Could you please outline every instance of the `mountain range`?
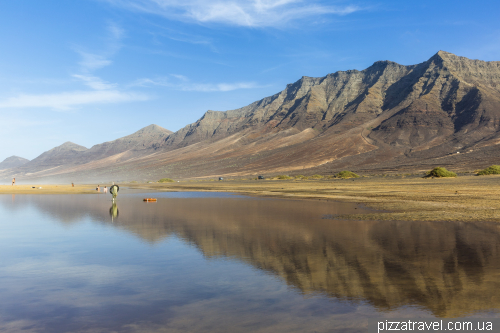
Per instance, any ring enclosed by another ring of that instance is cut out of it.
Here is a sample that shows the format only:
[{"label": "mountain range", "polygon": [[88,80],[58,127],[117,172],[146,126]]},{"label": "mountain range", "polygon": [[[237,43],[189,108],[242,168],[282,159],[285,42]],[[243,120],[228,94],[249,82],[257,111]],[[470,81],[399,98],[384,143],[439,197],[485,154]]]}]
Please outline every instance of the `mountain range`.
[{"label": "mountain range", "polygon": [[197,121],[173,133],[157,125],[150,125],[129,136],[87,148],[68,142],[46,152],[29,162],[6,168],[4,162],[0,163],[0,178],[78,181],[133,180],[156,180],[160,178],[195,178],[200,177],[287,174],[331,173],[346,169],[364,173],[401,172],[417,172],[437,166],[444,166],[457,171],[473,170],[498,163],[500,135],[500,63],[475,60],[440,51],[426,61],[416,65],[405,66],[389,61],[378,61],[363,71],[353,70],[341,71],[318,78],[303,77],[280,92],[239,109],[226,111],[208,111]]}]

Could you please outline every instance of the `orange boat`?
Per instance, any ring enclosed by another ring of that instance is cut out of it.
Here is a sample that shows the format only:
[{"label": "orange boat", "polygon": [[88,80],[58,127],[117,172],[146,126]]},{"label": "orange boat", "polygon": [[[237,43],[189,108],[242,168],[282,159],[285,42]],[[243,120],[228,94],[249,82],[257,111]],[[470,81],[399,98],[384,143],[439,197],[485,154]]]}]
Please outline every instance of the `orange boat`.
[{"label": "orange boat", "polygon": [[155,202],[158,200],[155,198],[144,198],[143,201],[150,202]]}]

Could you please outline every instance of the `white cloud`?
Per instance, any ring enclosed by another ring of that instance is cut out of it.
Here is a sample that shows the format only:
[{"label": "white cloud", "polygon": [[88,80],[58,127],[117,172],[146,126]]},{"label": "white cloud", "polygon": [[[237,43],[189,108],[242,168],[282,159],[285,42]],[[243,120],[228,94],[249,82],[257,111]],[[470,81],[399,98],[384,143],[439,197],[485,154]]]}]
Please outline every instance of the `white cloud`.
[{"label": "white cloud", "polygon": [[231,83],[209,84],[190,84],[182,85],[180,88],[185,91],[190,91],[211,92],[216,92],[214,91],[222,92],[231,91],[241,89],[249,89],[258,88],[259,86],[252,82],[240,82],[236,83]]},{"label": "white cloud", "polygon": [[75,75],[72,76],[82,81],[88,86],[93,89],[98,90],[108,90],[116,88],[117,85],[106,82],[99,78],[94,76],[73,74]]},{"label": "white cloud", "polygon": [[121,41],[125,34],[125,31],[115,23],[114,22],[110,22],[108,25],[108,31],[110,35],[110,39],[112,43],[117,43],[120,41]]},{"label": "white cloud", "polygon": [[163,16],[172,19],[205,23],[219,23],[236,26],[257,27],[280,26],[293,21],[310,17],[325,15],[346,15],[362,9],[356,5],[339,6],[323,5],[313,0],[216,0],[212,1],[200,0],[103,0],[115,5],[133,10]]},{"label": "white cloud", "polygon": [[147,95],[130,92],[123,92],[115,90],[98,90],[94,91],[80,91],[66,92],[51,94],[44,94],[34,95],[24,94],[8,98],[4,100],[0,100],[0,108],[51,108],[61,110],[67,110],[79,105],[113,103],[148,100],[150,98]]},{"label": "white cloud", "polygon": [[92,71],[108,66],[112,64],[111,57],[118,52],[121,47],[121,41],[123,38],[125,33],[124,30],[114,23],[108,23],[107,30],[106,45],[102,51],[98,52],[93,52],[85,51],[80,47],[75,47],[75,51],[80,54],[81,58],[82,58],[79,64],[83,72],[87,72]]},{"label": "white cloud", "polygon": [[172,74],[170,75],[180,80],[186,82],[190,80],[186,77],[187,76],[177,74]]},{"label": "white cloud", "polygon": [[144,78],[140,79],[131,84],[130,86],[140,86],[144,87],[151,86],[162,86],[172,88],[177,90],[186,91],[211,92],[224,92],[242,89],[250,89],[259,88],[260,86],[253,82],[218,83],[199,83],[191,82],[186,76],[174,74],[169,75],[175,79],[173,81],[167,77],[155,78],[156,79]]},{"label": "white cloud", "polygon": [[83,59],[79,62],[79,64],[82,68],[82,70],[87,71],[91,71],[99,69],[107,66],[111,64],[113,62],[107,58],[107,56],[89,53],[81,51],[77,51]]}]

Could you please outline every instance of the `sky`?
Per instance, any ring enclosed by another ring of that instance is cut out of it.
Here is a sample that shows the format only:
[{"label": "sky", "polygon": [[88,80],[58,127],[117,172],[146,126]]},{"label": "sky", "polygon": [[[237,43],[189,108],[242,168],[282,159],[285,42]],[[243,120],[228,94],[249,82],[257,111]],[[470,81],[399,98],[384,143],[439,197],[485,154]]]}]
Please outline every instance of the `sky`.
[{"label": "sky", "polygon": [[31,159],[67,141],[88,147],[125,136],[151,124],[156,124],[175,132],[200,118],[208,110],[224,111],[239,108],[279,92],[303,76],[320,77],[337,71],[353,69],[362,70],[379,60],[390,60],[407,66],[423,62],[441,50],[470,58],[491,61],[500,61],[500,2],[496,0],[485,1],[445,0],[441,1],[359,0],[72,0],[18,0],[0,2],[0,161],[13,155]]}]

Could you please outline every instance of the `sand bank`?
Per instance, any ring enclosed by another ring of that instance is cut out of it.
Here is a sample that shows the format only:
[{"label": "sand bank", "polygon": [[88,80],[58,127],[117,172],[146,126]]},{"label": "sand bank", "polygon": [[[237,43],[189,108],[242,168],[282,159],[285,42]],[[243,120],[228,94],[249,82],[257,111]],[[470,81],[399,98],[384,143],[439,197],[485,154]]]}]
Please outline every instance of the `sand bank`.
[{"label": "sand bank", "polygon": [[[0,185],[0,194],[95,194],[99,193],[95,190],[96,185],[76,185],[72,188],[71,184],[67,185],[47,185],[44,184],[40,185]],[[101,192],[102,194],[102,187]]]}]

